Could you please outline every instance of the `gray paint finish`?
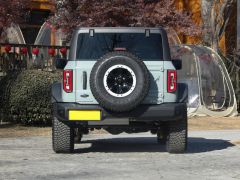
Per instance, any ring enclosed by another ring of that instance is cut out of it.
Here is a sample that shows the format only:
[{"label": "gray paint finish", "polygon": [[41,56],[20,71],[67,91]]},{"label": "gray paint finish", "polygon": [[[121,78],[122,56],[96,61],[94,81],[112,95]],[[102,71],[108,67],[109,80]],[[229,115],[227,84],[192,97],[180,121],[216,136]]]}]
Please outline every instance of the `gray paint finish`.
[{"label": "gray paint finish", "polygon": [[[142,104],[160,104],[166,102],[176,102],[176,93],[167,93],[167,70],[171,69],[175,69],[171,61],[170,54],[169,46],[166,31],[162,28],[137,28],[139,27],[127,28],[123,27],[119,28],[103,28],[98,27],[96,28],[80,28],[75,31],[73,35],[73,38],[71,43],[70,60],[65,68],[66,69],[73,69],[74,76],[73,81],[74,91],[71,93],[66,93],[62,90],[63,102],[76,102],[80,104],[98,104],[91,91],[90,86],[90,77],[91,71],[93,67],[97,60],[90,61],[76,60],[77,42],[79,33],[90,33],[91,30],[94,30],[94,33],[145,33],[147,29],[152,33],[160,33],[162,36],[162,42],[163,52],[163,61],[149,61],[146,59],[143,60],[149,71],[150,75],[150,89],[148,94]],[[83,76],[85,72],[86,84],[86,88],[84,88],[84,82],[85,80]]]}]

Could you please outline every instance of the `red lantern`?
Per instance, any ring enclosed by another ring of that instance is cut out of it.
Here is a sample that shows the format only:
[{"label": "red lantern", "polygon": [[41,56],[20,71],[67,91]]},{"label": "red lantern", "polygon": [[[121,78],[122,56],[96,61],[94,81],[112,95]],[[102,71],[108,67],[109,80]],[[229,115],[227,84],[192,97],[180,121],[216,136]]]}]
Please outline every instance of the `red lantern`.
[{"label": "red lantern", "polygon": [[12,47],[10,45],[6,45],[5,47],[5,51],[8,53],[11,51]]},{"label": "red lantern", "polygon": [[24,47],[22,48],[21,49],[21,53],[25,55],[28,53],[28,48]]},{"label": "red lantern", "polygon": [[64,55],[67,53],[67,48],[63,47],[60,49],[61,54]]},{"label": "red lantern", "polygon": [[52,48],[48,49],[48,51],[49,55],[54,56],[55,54],[55,49],[53,48]]},{"label": "red lantern", "polygon": [[38,48],[34,48],[33,47],[32,52],[34,55],[38,55],[39,53],[39,49]]}]

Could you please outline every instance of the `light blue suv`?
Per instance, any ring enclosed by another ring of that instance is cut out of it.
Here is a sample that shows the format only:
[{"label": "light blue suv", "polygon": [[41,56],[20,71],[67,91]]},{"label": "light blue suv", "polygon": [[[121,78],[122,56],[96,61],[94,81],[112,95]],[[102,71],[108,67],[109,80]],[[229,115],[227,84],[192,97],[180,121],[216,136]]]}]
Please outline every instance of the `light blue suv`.
[{"label": "light blue suv", "polygon": [[53,121],[53,150],[58,153],[70,153],[74,151],[74,140],[77,136],[80,140],[83,134],[87,134],[89,130],[100,129],[104,129],[112,134],[118,134],[123,132],[130,133],[134,133],[151,131],[153,134],[157,134],[156,142],[162,143],[166,143],[167,151],[171,153],[181,153],[185,152],[187,145],[187,109],[185,99],[187,89],[186,85],[177,83],[177,70],[181,68],[181,60],[171,60],[167,35],[165,30],[161,28],[145,28],[141,27],[121,28],[97,28],[80,28],[75,31],[71,43],[69,59],[65,65],[62,60],[56,63],[58,68],[63,68],[63,82],[53,84],[52,89],[52,97],[54,118]]}]

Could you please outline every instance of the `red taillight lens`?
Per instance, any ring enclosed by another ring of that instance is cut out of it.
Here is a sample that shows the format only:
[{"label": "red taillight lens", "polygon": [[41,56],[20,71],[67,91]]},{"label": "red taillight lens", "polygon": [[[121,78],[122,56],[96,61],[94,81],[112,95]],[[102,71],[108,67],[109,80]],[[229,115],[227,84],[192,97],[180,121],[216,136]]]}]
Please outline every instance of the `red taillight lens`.
[{"label": "red taillight lens", "polygon": [[167,91],[170,93],[175,92],[177,89],[177,71],[175,70],[168,70],[167,75],[168,73]]},{"label": "red taillight lens", "polygon": [[73,71],[71,70],[64,70],[63,75],[63,88],[65,92],[70,93],[73,91]]}]

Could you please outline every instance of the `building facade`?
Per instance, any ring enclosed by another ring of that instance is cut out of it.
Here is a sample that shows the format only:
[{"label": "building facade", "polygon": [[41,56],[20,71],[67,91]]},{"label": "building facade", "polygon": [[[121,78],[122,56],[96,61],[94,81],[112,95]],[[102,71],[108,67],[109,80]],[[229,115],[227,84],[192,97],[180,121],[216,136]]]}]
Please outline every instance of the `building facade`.
[{"label": "building facade", "polygon": [[54,5],[52,1],[50,0],[31,0],[31,4],[28,10],[27,11],[25,18],[25,23],[21,24],[20,27],[22,31],[24,38],[27,44],[32,44],[34,43],[40,29],[43,24],[47,19],[54,11]]}]

